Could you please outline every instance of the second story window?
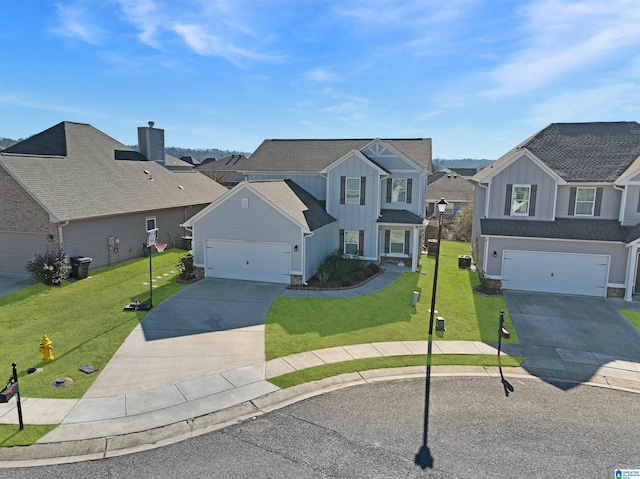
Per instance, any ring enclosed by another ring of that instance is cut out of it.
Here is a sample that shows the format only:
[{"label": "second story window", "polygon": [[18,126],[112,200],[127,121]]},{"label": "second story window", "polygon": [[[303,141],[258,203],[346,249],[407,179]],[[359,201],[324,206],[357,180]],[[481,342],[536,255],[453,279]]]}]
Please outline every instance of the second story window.
[{"label": "second story window", "polygon": [[512,190],[511,213],[513,215],[528,215],[529,213],[531,186],[529,185],[513,185]]},{"label": "second story window", "polygon": [[397,202],[402,203],[406,203],[407,187],[407,179],[392,179],[392,189],[391,202],[395,203]]},{"label": "second story window", "polygon": [[346,178],[346,187],[345,191],[346,193],[345,202],[348,204],[360,204],[360,186],[361,178]]},{"label": "second story window", "polygon": [[586,188],[578,187],[576,192],[575,215],[593,216],[596,197],[596,188]]}]

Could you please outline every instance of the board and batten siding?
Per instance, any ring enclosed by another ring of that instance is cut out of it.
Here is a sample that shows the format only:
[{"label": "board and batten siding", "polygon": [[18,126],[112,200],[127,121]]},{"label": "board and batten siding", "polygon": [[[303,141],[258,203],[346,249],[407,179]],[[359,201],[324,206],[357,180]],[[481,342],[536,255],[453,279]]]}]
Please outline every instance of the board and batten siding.
[{"label": "board and batten siding", "polygon": [[624,209],[623,226],[633,226],[640,223],[640,185],[626,185],[626,199]]},{"label": "board and batten siding", "polygon": [[339,229],[336,221],[314,231],[312,236],[305,237],[305,249],[306,265],[304,281],[308,281],[317,271],[318,266],[329,254],[338,249]]},{"label": "board and batten siding", "polygon": [[[240,190],[203,216],[197,219],[193,227],[193,251],[195,265],[204,266],[205,260],[205,239],[237,240],[258,242],[281,243],[291,243],[291,271],[298,272],[302,270],[302,235],[301,228],[249,189],[245,188]],[[242,198],[248,198],[248,208],[242,208]],[[295,245],[299,245],[298,252],[293,251]]]},{"label": "board and batten siding", "polygon": [[[621,191],[614,189],[613,186],[591,185],[587,184],[581,185],[572,184],[574,185],[563,185],[558,187],[556,214],[556,218],[570,218],[576,215],[569,215],[569,204],[571,196],[571,188],[582,187],[602,188],[602,198],[600,206],[600,212],[599,216],[593,216],[597,219],[618,219],[620,210],[621,198]],[[578,216],[581,218],[585,218],[585,216]]]},{"label": "board and batten siding", "polygon": [[[146,218],[155,217],[158,230],[158,242],[167,243],[170,247],[174,245],[180,247],[185,230],[179,225],[185,221],[187,214],[192,215],[201,210],[206,205],[198,205],[190,208],[183,207],[141,212],[129,214],[73,221],[62,228],[63,246],[66,254],[71,257],[80,256],[92,258],[91,268],[106,266],[137,257],[141,257],[143,243],[146,247],[147,236],[146,229]],[[115,252],[109,248],[108,240],[111,236],[119,238],[118,250]]]},{"label": "board and batten siding", "polygon": [[[522,156],[493,177],[490,187],[490,200],[488,218],[502,218],[507,219],[512,218],[519,221],[535,220],[540,221],[552,221],[554,217],[554,200],[556,188],[555,180],[527,156]],[[537,185],[535,211],[535,216],[505,216],[507,184],[516,185]]]},{"label": "board and batten siding", "polygon": [[[380,211],[380,180],[378,171],[370,166],[354,155],[330,170],[327,179],[327,198],[326,207],[329,214],[338,220],[339,228],[348,231],[364,231],[364,241],[363,258],[376,258],[377,219]],[[341,188],[341,180],[343,176],[347,178],[366,178],[365,185],[365,204],[340,204]]]},{"label": "board and batten siding", "polygon": [[263,174],[249,173],[246,178],[251,181],[287,179],[291,180],[308,192],[317,199],[324,202],[326,195],[326,179],[322,176],[318,174],[297,174],[275,173]]},{"label": "board and batten siding", "polygon": [[[427,175],[419,172],[412,173],[406,172],[392,172],[390,177],[381,182],[382,187],[381,196],[381,208],[385,209],[400,210],[406,210],[424,218],[426,211],[426,181]],[[387,183],[392,181],[394,178],[411,180],[411,202],[387,202]]]},{"label": "board and batten siding", "polygon": [[[603,242],[599,243],[583,241],[542,240],[514,238],[489,238],[486,272],[489,277],[501,277],[502,253],[504,249],[526,251],[541,252],[608,255],[611,257],[608,283],[621,285],[625,283],[625,277],[628,251],[624,244],[620,243]],[[492,256],[496,250],[496,258]]]}]

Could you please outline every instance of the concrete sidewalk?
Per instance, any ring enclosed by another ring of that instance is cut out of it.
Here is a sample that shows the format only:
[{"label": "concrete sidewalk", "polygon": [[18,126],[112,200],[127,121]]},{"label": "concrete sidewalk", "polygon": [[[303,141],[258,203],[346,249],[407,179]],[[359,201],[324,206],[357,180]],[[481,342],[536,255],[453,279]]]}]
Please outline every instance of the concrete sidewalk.
[{"label": "concrete sidewalk", "polygon": [[[258,357],[247,356],[235,365],[211,359],[200,369],[185,375],[160,375],[161,369],[146,369],[144,385],[118,382],[117,375],[136,362],[124,353],[109,373],[107,367],[84,398],[66,400],[23,398],[23,413],[26,424],[60,424],[34,445],[26,447],[0,448],[0,467],[15,467],[104,458],[156,447],[196,436],[330,390],[366,382],[404,377],[425,377],[425,366],[355,372],[312,382],[282,390],[267,381],[277,376],[317,366],[358,359],[395,356],[427,355],[428,341],[405,341],[361,344],[310,351],[266,361],[262,349]],[[543,380],[573,382],[640,393],[640,363],[623,356],[607,356],[588,354],[568,354],[560,348],[554,348],[545,369]],[[189,357],[189,345],[206,342],[207,334],[226,335],[221,341],[229,348],[242,341],[245,333],[262,335],[264,326],[256,320],[239,328],[219,330],[219,323],[226,324],[227,318],[208,318],[213,331],[190,335],[180,333],[147,341],[172,348],[176,347]],[[344,297],[374,293],[387,287],[407,269],[391,265],[385,272],[359,288],[334,291],[317,291],[283,290],[281,297]],[[451,366],[433,366],[432,375],[473,375],[542,378],[523,367],[512,368]],[[434,340],[431,354],[497,354],[497,345],[493,343]],[[204,283],[186,288],[185,298],[177,297],[161,303],[156,310],[159,315],[165,308],[171,318],[180,311],[179,303],[188,297],[203,300],[211,294]],[[16,401],[0,405],[0,423],[17,424]],[[132,351],[145,345],[145,332],[142,327],[133,332],[122,351]],[[523,355],[523,346],[502,344],[503,355]],[[588,362],[599,361],[586,377],[583,362],[588,355]],[[268,295],[256,295],[259,308],[264,310]],[[165,332],[166,318],[159,318],[158,326]],[[217,298],[217,314],[225,305]],[[622,305],[615,304],[615,308],[628,309]],[[228,291],[219,293],[226,297]]]}]

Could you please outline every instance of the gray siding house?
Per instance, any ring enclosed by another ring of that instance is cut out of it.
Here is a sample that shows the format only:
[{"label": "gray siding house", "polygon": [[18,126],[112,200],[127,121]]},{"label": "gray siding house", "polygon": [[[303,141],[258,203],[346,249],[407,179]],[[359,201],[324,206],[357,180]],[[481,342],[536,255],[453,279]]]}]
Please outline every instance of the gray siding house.
[{"label": "gray siding house", "polygon": [[105,266],[141,255],[147,229],[159,228],[159,242],[181,245],[185,230],[179,225],[226,192],[226,188],[188,167],[186,163],[164,154],[164,131],[151,126],[138,129],[141,152],[135,151],[87,124],[62,122],[0,152],[0,272],[25,273],[25,263],[33,258],[35,254],[62,249],[67,255],[92,257],[92,267]]},{"label": "gray siding house", "polygon": [[488,279],[501,281],[501,288],[598,296],[618,296],[630,301],[633,294],[640,293],[640,277],[638,273],[640,238],[640,125],[636,122],[600,122],[596,123],[560,123],[552,124],[517,146],[473,177],[476,187],[475,210],[472,239],[478,267]]},{"label": "gray siding house", "polygon": [[195,264],[205,269],[205,276],[279,282],[295,284],[305,282],[315,274],[322,259],[334,251],[374,261],[390,258],[405,261],[416,271],[420,251],[421,237],[425,227],[427,173],[431,167],[431,139],[403,139],[391,140],[367,139],[363,140],[265,140],[244,164],[242,172],[247,179],[182,225],[192,231]]}]

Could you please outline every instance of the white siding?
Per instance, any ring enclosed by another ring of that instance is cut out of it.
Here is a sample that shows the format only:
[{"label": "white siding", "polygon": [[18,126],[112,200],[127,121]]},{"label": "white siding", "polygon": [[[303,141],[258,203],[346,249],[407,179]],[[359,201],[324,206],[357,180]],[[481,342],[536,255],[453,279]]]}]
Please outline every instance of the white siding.
[{"label": "white siding", "polygon": [[[556,218],[573,218],[568,214],[569,208],[569,200],[571,187],[602,187],[603,189],[600,216],[594,216],[593,219],[618,219],[621,200],[621,191],[614,189],[613,186],[591,185],[590,184],[578,185],[563,185],[558,187],[558,192],[556,214]],[[583,219],[588,218],[584,216],[578,216]]]},{"label": "white siding", "polygon": [[[195,263],[200,266],[204,266],[204,251],[205,239],[238,240],[277,243],[292,243],[291,261],[292,272],[300,272],[302,267],[302,238],[301,227],[286,217],[280,212],[248,189],[242,189],[195,222],[193,229],[193,248]],[[242,198],[248,198],[248,208],[242,208]],[[298,252],[292,251],[295,245],[299,245]]]}]

